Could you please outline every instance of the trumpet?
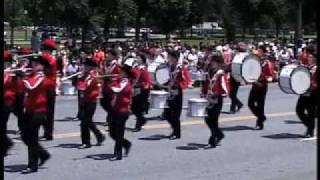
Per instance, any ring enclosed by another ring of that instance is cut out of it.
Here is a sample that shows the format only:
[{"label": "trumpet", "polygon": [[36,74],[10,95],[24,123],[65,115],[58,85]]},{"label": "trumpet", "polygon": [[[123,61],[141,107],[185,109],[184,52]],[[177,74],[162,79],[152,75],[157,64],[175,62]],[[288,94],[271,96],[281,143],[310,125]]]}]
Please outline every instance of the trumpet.
[{"label": "trumpet", "polygon": [[[83,73],[83,71],[81,71],[76,73],[75,73],[69,76],[61,78],[61,81],[64,81],[72,78],[76,76],[84,74]],[[93,78],[101,78],[114,77],[118,77],[121,75],[119,74],[107,74],[103,75],[99,75]]]},{"label": "trumpet", "polygon": [[35,53],[26,55],[14,55],[13,58],[15,60],[26,58],[31,57],[38,57],[42,55],[42,54],[40,51],[39,53]]},{"label": "trumpet", "polygon": [[33,69],[31,68],[16,68],[14,69],[5,69],[4,72],[17,72],[22,71],[23,72],[30,71]]}]

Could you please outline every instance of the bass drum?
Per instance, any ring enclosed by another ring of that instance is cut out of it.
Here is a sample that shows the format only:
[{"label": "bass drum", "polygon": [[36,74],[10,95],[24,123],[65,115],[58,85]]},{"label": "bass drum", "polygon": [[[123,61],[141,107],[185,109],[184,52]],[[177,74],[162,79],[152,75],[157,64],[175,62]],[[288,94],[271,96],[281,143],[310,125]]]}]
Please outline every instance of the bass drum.
[{"label": "bass drum", "polygon": [[208,103],[207,99],[201,98],[193,98],[188,100],[188,107],[187,116],[192,117],[205,117],[207,115],[206,110],[206,106],[207,108]]},{"label": "bass drum", "polygon": [[306,67],[294,64],[291,64],[284,66],[281,70],[278,81],[280,89],[284,92],[288,94],[296,94],[298,95],[303,94],[310,88],[311,84],[311,75],[309,71]]},{"label": "bass drum", "polygon": [[170,77],[170,72],[169,68],[167,64],[160,64],[156,69],[154,75],[154,79],[156,83],[156,84],[161,85],[163,85],[169,81]]},{"label": "bass drum", "polygon": [[261,74],[262,70],[261,64],[258,56],[244,52],[242,52],[235,55],[232,61],[231,67],[231,71],[233,78],[239,82],[241,82],[252,83],[257,81]]}]

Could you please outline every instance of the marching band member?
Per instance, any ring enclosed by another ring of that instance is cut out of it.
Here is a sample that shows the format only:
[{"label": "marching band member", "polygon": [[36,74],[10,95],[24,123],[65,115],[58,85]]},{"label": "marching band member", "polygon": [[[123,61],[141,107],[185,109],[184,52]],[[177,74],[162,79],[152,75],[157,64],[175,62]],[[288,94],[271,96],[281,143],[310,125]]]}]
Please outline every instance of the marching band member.
[{"label": "marching band member", "polygon": [[167,103],[169,107],[164,109],[164,117],[168,122],[171,126],[173,130],[170,136],[169,137],[170,140],[180,139],[181,137],[181,132],[180,117],[182,109],[183,97],[183,89],[186,89],[188,86],[188,82],[186,78],[186,73],[189,73],[188,72],[184,70],[179,66],[178,67],[179,52],[175,51],[170,51],[168,54],[170,69],[170,79],[168,83],[169,96],[167,100]]},{"label": "marching band member", "polygon": [[316,57],[317,57],[315,53],[313,52],[314,53],[309,53],[308,60],[309,67],[311,74],[311,86],[309,90],[304,94],[300,95],[300,96],[297,102],[296,108],[296,112],[299,118],[306,127],[306,131],[305,136],[308,137],[313,137],[314,135],[315,123],[316,114],[317,104],[319,102],[318,97],[319,97],[317,93],[318,86],[317,81],[317,68],[316,61],[317,61]]},{"label": "marching band member", "polygon": [[[113,93],[110,86],[113,82],[117,80],[117,77],[112,77],[108,78],[109,77],[105,78],[102,86],[102,97],[100,100],[100,104],[104,110],[108,113],[106,117],[106,126],[109,122],[109,120],[108,120],[110,117],[109,113],[111,112],[111,102],[113,94]],[[121,74],[121,68],[119,64],[118,63],[117,54],[115,51],[111,50],[108,55],[108,60],[106,63],[105,72],[103,73],[107,74],[112,75],[117,75]]]},{"label": "marching band member", "polygon": [[[9,138],[6,133],[7,129],[7,124],[9,119],[10,113],[16,114],[14,115],[17,116],[18,122],[18,126],[20,131],[22,130],[23,112],[23,97],[21,97],[21,95],[23,96],[23,86],[22,82],[21,77],[19,77],[17,73],[13,72],[5,72],[4,75],[4,106],[1,113],[1,128],[4,133],[5,133],[4,140],[4,154],[6,155],[8,150],[13,146],[13,143]],[[4,66],[6,70],[10,70],[11,63],[13,62],[13,59],[11,54],[10,51],[6,50],[5,49],[3,59],[4,57]]]},{"label": "marching band member", "polygon": [[47,140],[53,140],[54,120],[55,105],[56,97],[56,89],[57,85],[56,81],[57,77],[57,63],[55,58],[52,54],[56,49],[56,43],[51,39],[45,39],[42,43],[43,52],[42,52],[44,56],[45,56],[49,59],[50,67],[49,69],[46,69],[46,74],[48,78],[52,84],[54,88],[48,89],[48,105],[47,118],[43,125],[44,129],[44,135],[40,138]]},{"label": "marching band member", "polygon": [[265,56],[266,50],[264,46],[259,46],[258,50],[258,54],[262,64],[262,72],[257,82],[254,82],[251,89],[249,96],[248,103],[249,108],[252,112],[257,118],[255,130],[262,130],[264,127],[264,122],[266,118],[264,111],[265,104],[265,100],[268,88],[268,81],[270,81],[270,74],[272,78],[272,73],[266,60],[265,61]]},{"label": "marching band member", "polygon": [[[25,77],[23,81],[26,93],[25,98],[25,102],[24,106],[25,110],[22,133],[22,138],[25,143],[28,147],[28,168],[22,171],[22,173],[30,173],[38,171],[38,166],[42,166],[50,157],[50,155],[38,142],[40,126],[46,121],[48,109],[48,103],[47,105],[49,99],[48,90],[53,88],[53,84],[50,82],[51,80],[45,76],[45,70],[50,68],[50,60],[47,56],[43,55],[39,58],[32,59],[32,63],[33,73],[29,76]],[[40,163],[38,162],[40,158]]]},{"label": "marching band member", "polygon": [[211,135],[208,141],[208,145],[204,148],[210,149],[208,148],[213,148],[225,137],[222,131],[219,127],[219,122],[218,122],[221,111],[223,104],[223,98],[229,93],[225,71],[223,69],[223,59],[222,55],[218,53],[215,53],[210,57],[211,61],[209,69],[209,79],[205,83],[203,87],[201,97],[208,97],[208,105],[206,109],[208,115],[205,117],[205,121],[210,130]]},{"label": "marching band member", "polygon": [[141,64],[136,66],[137,67],[132,68],[132,71],[135,76],[135,79],[133,84],[134,86],[134,92],[132,100],[132,104],[131,108],[132,112],[136,117],[137,119],[135,127],[136,128],[132,131],[136,132],[140,131],[142,127],[146,122],[146,118],[144,116],[144,112],[145,114],[148,110],[149,106],[148,98],[149,98],[150,91],[152,87],[152,83],[150,74],[147,69],[146,64],[146,59],[144,58],[145,59],[141,59]]},{"label": "marching band member", "polygon": [[131,57],[125,61],[121,73],[121,78],[119,78],[111,84],[111,89],[113,93],[111,104],[112,107],[111,112],[109,112],[110,119],[109,120],[110,125],[109,132],[110,136],[115,142],[114,153],[114,157],[110,160],[122,160],[122,147],[125,151],[125,156],[127,156],[129,152],[132,145],[130,141],[124,138],[125,128],[126,121],[128,120],[130,113],[130,107],[132,99],[133,92],[132,81],[134,77],[131,71],[134,61]]},{"label": "marching band member", "polygon": [[[243,106],[243,104],[237,96],[238,90],[241,84],[241,83],[236,81],[236,80],[231,74],[231,63],[229,64],[230,78],[229,80],[230,84],[230,89],[229,96],[231,100],[230,113],[235,113],[239,111]],[[246,47],[244,43],[239,43],[237,47],[237,52],[246,52]]]},{"label": "marching band member", "polygon": [[78,80],[77,85],[80,94],[79,98],[80,104],[79,114],[79,118],[81,121],[81,137],[82,145],[79,149],[91,148],[90,137],[90,130],[93,132],[97,140],[97,146],[100,146],[105,139],[105,137],[97,128],[93,121],[93,117],[96,109],[97,103],[97,98],[99,94],[99,88],[97,78],[97,73],[96,69],[97,65],[91,58],[87,58],[84,64],[84,75]]}]

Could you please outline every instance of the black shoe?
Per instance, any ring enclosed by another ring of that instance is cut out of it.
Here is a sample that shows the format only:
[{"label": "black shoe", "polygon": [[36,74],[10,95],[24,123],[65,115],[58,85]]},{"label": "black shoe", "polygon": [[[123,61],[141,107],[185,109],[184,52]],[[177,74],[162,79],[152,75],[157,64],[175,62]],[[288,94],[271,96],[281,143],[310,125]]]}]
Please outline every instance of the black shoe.
[{"label": "black shoe", "polygon": [[241,105],[238,105],[238,108],[236,112],[239,112],[240,110],[243,106],[243,104],[239,104]]},{"label": "black shoe", "polygon": [[115,155],[114,157],[110,158],[110,161],[113,161],[122,160],[122,156]]},{"label": "black shoe", "polygon": [[307,131],[305,134],[306,139],[307,138],[311,138],[315,136],[314,135],[313,131]]},{"label": "black shoe", "polygon": [[53,136],[43,135],[45,136],[40,137],[40,140],[51,141],[53,140]]},{"label": "black shoe", "polygon": [[126,158],[130,152],[132,146],[131,142],[128,146],[129,147],[125,147],[125,153],[124,151]]},{"label": "black shoe", "polygon": [[236,112],[236,110],[232,109],[230,111],[231,114],[235,114]]},{"label": "black shoe", "polygon": [[91,148],[91,145],[89,144],[83,144],[77,149],[84,149]]},{"label": "black shoe", "polygon": [[262,125],[258,125],[253,129],[256,130],[263,130],[264,126]]},{"label": "black shoe", "polygon": [[28,174],[32,173],[37,172],[37,169],[33,168],[28,168],[21,171],[22,174]]},{"label": "black shoe", "polygon": [[96,146],[101,146],[103,142],[104,142],[106,138],[105,135],[102,135],[98,137],[97,140]]},{"label": "black shoe", "polygon": [[182,136],[175,135],[171,135],[170,137],[169,135],[169,140],[174,140],[182,138],[180,137]]},{"label": "black shoe", "polygon": [[138,132],[142,130],[142,128],[140,127],[136,127],[136,128],[131,131],[134,132]]},{"label": "black shoe", "polygon": [[40,161],[39,166],[41,166],[45,164],[47,160],[48,161],[49,160],[51,156],[49,155],[51,154],[47,154],[42,157],[40,157]]},{"label": "black shoe", "polygon": [[224,135],[223,133],[221,136],[220,134],[220,136],[216,138],[216,145],[218,145],[225,136]]},{"label": "black shoe", "polygon": [[216,148],[216,145],[214,144],[209,144],[205,146],[204,149],[209,149]]}]

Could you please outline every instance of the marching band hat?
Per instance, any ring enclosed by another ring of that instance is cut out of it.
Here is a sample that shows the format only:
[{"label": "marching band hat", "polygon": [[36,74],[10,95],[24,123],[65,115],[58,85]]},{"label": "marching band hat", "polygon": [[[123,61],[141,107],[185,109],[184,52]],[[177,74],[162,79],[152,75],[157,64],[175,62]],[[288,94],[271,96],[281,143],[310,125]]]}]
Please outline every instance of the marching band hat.
[{"label": "marching band hat", "polygon": [[39,57],[35,57],[31,58],[31,61],[34,61],[39,63],[43,65],[48,68],[51,66],[52,57],[49,55],[51,54],[45,53],[43,54]]},{"label": "marching band hat", "polygon": [[46,39],[42,42],[42,47],[43,45],[44,49],[51,50],[56,50],[57,46],[54,40],[50,39]]},{"label": "marching band hat", "polygon": [[88,57],[88,59],[87,57],[83,63],[84,65],[93,67],[97,67],[98,66],[96,62],[90,57]]}]

